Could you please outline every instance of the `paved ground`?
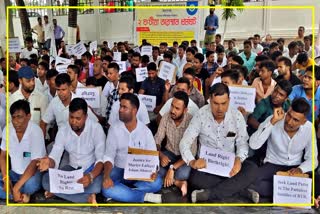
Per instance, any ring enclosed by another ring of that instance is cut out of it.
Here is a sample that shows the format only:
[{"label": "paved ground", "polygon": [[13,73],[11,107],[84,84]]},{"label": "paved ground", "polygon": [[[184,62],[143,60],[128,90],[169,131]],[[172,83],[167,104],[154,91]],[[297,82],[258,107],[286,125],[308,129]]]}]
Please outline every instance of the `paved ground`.
[{"label": "paved ground", "polygon": [[46,207],[12,207],[0,206],[0,213],[3,214],[15,213],[20,214],[41,214],[45,213],[47,214],[51,213],[72,214],[93,213],[116,214],[130,214],[134,213],[143,214],[161,214],[166,213],[189,214],[243,214],[247,213],[260,214],[284,214],[288,213],[293,214],[307,214],[320,213],[320,212],[314,210],[292,209],[276,207],[102,207],[98,208],[80,207],[68,207],[64,208]]}]

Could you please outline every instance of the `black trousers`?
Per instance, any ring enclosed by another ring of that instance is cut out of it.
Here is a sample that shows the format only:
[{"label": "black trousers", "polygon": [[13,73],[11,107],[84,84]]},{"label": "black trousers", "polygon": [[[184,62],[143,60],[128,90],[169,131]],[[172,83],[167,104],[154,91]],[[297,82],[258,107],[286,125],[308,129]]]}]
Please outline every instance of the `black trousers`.
[{"label": "black trousers", "polygon": [[256,164],[250,161],[245,160],[242,165],[240,172],[231,178],[223,177],[192,169],[189,179],[188,183],[191,191],[199,189],[205,189],[210,190],[209,201],[218,200],[231,197],[247,187],[253,182],[255,181],[256,177],[256,172],[258,168]]},{"label": "black trousers", "polygon": [[290,166],[278,165],[270,163],[265,163],[263,166],[259,167],[257,173],[258,175],[256,180],[252,186],[252,190],[253,189],[258,192],[261,197],[270,198],[272,198],[273,194],[273,176],[279,171],[287,171],[293,168],[297,168],[299,166]]}]

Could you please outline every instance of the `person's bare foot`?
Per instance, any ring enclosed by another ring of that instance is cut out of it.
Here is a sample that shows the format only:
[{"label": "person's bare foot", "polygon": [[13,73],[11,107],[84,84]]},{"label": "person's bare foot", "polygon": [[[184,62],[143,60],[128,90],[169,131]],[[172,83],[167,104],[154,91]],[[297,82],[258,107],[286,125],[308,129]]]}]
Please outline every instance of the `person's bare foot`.
[{"label": "person's bare foot", "polygon": [[44,195],[46,199],[50,199],[50,198],[54,197],[54,194],[48,191],[45,191]]},{"label": "person's bare foot", "polygon": [[180,181],[176,180],[175,183],[176,186],[179,187],[182,193],[182,196],[185,196],[187,193],[187,181]]},{"label": "person's bare foot", "polygon": [[96,206],[97,206],[96,195],[97,194],[90,194],[88,198],[88,203],[92,204]]},{"label": "person's bare foot", "polygon": [[22,203],[29,203],[30,199],[30,195],[26,194],[22,194]]}]

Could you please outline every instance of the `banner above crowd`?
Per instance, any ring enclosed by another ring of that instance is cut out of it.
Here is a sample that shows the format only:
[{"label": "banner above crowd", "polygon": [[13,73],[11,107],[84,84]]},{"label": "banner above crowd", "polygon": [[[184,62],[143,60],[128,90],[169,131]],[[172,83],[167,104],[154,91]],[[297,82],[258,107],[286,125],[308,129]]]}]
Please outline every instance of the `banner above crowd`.
[{"label": "banner above crowd", "polygon": [[[200,17],[198,8],[186,8],[186,6],[199,6],[199,1],[191,1],[189,2],[168,2],[158,3],[152,2],[137,3],[136,6],[153,6],[158,8],[154,9],[136,9],[135,12],[134,22],[135,26],[135,43],[141,46],[143,38],[144,40],[145,38],[150,44],[159,46],[160,42],[167,42],[170,47],[175,40],[180,44],[183,41],[189,41],[193,39],[199,40],[200,28]],[[160,9],[161,6],[178,6],[182,9],[178,9],[164,8]]]}]

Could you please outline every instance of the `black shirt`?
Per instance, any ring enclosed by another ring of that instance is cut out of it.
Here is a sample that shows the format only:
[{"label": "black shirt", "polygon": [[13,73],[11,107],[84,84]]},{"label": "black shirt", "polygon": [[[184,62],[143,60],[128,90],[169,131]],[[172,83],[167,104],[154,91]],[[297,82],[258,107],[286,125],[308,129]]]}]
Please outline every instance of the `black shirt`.
[{"label": "black shirt", "polygon": [[97,84],[98,88],[100,85],[102,87],[102,91],[104,87],[108,81],[108,79],[104,76],[100,77],[102,78],[97,79],[95,78],[97,80]]}]

